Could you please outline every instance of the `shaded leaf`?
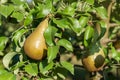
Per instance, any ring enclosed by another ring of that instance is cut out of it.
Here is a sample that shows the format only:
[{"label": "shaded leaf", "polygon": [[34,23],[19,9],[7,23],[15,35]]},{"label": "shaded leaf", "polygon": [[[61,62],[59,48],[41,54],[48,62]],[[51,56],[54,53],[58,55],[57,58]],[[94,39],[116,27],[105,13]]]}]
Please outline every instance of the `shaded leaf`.
[{"label": "shaded leaf", "polygon": [[61,46],[65,48],[69,51],[73,51],[73,48],[71,42],[65,39],[60,39],[57,43],[58,46]]},{"label": "shaded leaf", "polygon": [[50,46],[52,47],[48,47],[47,58],[48,59],[48,63],[51,63],[49,62],[53,61],[53,59],[55,59],[59,50],[59,46]]},{"label": "shaded leaf", "polygon": [[25,68],[24,68],[27,73],[33,76],[37,76],[38,72],[37,64],[33,63],[31,63],[27,65],[26,64]]}]

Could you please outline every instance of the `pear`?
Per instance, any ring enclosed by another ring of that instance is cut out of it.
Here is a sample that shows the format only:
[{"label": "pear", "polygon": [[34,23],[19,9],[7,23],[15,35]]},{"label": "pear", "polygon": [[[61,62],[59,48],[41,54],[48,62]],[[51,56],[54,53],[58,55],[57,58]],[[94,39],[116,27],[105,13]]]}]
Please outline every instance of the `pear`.
[{"label": "pear", "polygon": [[32,59],[36,60],[40,60],[44,57],[45,53],[45,52],[47,49],[47,47],[44,36],[44,32],[48,26],[48,17],[46,18],[41,22],[40,23],[37,27],[26,39],[24,43],[24,50],[26,55]]}]

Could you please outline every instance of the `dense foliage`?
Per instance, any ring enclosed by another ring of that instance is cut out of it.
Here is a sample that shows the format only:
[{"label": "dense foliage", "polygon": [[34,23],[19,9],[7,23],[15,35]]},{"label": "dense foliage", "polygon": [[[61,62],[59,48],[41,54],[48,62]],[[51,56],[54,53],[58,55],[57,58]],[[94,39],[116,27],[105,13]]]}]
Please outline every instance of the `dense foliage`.
[{"label": "dense foliage", "polygon": [[[0,79],[5,80],[61,80],[65,80],[68,76],[73,80],[73,79],[78,80],[76,75],[81,75],[84,73],[76,74],[75,67],[76,65],[81,67],[85,69],[83,65],[79,62],[82,58],[83,55],[88,53],[89,52],[93,53],[89,55],[93,55],[98,48],[99,48],[103,49],[106,57],[105,58],[105,64],[102,70],[104,75],[103,78],[105,80],[115,80],[117,75],[116,69],[119,68],[120,54],[120,18],[120,1],[118,0],[1,0],[0,3]],[[42,60],[38,61],[30,59],[25,53],[23,48],[24,42],[26,39],[41,21],[48,15],[51,15],[49,21],[49,25],[44,34],[48,49],[47,52],[47,57]],[[74,56],[77,60],[77,65],[76,62],[71,62],[71,61]],[[107,73],[113,73],[112,77],[110,78],[108,77]],[[87,76],[88,71],[84,71]],[[63,60],[63,56],[65,56],[65,57]],[[81,78],[86,80],[85,78]],[[101,61],[100,59],[99,62]]]}]

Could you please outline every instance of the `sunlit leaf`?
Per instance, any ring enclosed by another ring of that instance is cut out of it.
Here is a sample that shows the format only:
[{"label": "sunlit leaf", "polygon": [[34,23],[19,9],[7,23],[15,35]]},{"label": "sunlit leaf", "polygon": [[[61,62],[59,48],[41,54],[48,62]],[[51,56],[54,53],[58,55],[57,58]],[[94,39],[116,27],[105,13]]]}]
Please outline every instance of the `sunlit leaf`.
[{"label": "sunlit leaf", "polygon": [[37,18],[41,18],[47,16],[50,12],[51,14],[52,8],[52,0],[46,0],[45,3],[46,4],[38,4],[38,8],[37,6],[39,13],[38,11]]},{"label": "sunlit leaf", "polygon": [[55,59],[59,50],[59,46],[50,46],[52,47],[48,47],[47,58],[48,59],[48,63],[51,63],[49,62],[53,61],[53,59]]},{"label": "sunlit leaf", "polygon": [[87,25],[89,18],[90,17],[85,16],[81,16],[79,20],[79,21],[81,28],[85,27]]},{"label": "sunlit leaf", "polygon": [[73,51],[73,48],[71,42],[65,39],[60,39],[57,43],[58,46],[61,46],[65,48],[69,51]]},{"label": "sunlit leaf", "polygon": [[74,68],[73,64],[70,63],[65,61],[61,61],[60,64],[66,69],[72,73],[70,74],[74,74]]},{"label": "sunlit leaf", "polygon": [[5,68],[9,69],[9,65],[11,60],[17,53],[13,52],[10,52],[6,54],[3,58],[3,64]]},{"label": "sunlit leaf", "polygon": [[23,2],[23,0],[11,0],[14,4],[21,5]]},{"label": "sunlit leaf", "polygon": [[107,13],[106,9],[102,6],[101,7],[97,7],[96,9],[97,13],[99,16],[100,17],[103,19],[106,19],[107,17]]},{"label": "sunlit leaf", "polygon": [[[6,72],[6,71],[0,74],[0,80],[16,80],[16,76],[10,72]],[[1,70],[0,69],[0,71],[1,71]]]},{"label": "sunlit leaf", "polygon": [[44,35],[46,42],[49,46],[53,46],[54,44],[53,40],[56,32],[57,32],[57,28],[53,27],[54,26],[49,25],[49,27],[45,30]]},{"label": "sunlit leaf", "polygon": [[0,14],[1,14],[7,18],[13,11],[14,10],[14,6],[12,5],[0,5]]},{"label": "sunlit leaf", "polygon": [[94,34],[94,30],[91,26],[87,26],[86,31],[85,29],[84,40],[88,40],[88,39],[92,38],[93,34]]},{"label": "sunlit leaf", "polygon": [[8,41],[8,37],[2,36],[4,37],[0,37],[0,51],[3,51],[6,46],[6,45]]},{"label": "sunlit leaf", "polygon": [[94,4],[94,0],[86,0],[86,2],[92,5]]},{"label": "sunlit leaf", "polygon": [[24,68],[27,73],[33,76],[37,76],[38,72],[38,69],[37,64],[33,63],[31,63],[27,65],[26,64],[25,68]]},{"label": "sunlit leaf", "polygon": [[25,27],[26,26],[32,23],[33,19],[33,16],[31,14],[27,16],[24,22]]},{"label": "sunlit leaf", "polygon": [[17,47],[19,43],[18,43],[21,37],[24,33],[28,31],[28,30],[23,28],[24,29],[17,30],[13,35],[12,40],[15,44]]},{"label": "sunlit leaf", "polygon": [[70,20],[68,21],[72,24],[70,26],[75,33],[77,33],[78,36],[81,32],[82,28],[79,22],[80,21],[74,18],[70,17],[68,19]]},{"label": "sunlit leaf", "polygon": [[24,18],[24,17],[23,13],[17,12],[12,12],[14,13],[10,16],[16,18],[18,22],[22,21]]},{"label": "sunlit leaf", "polygon": [[71,28],[69,26],[70,24],[66,18],[64,19],[56,20],[58,19],[53,18],[53,22],[60,28],[64,29],[65,28]]}]

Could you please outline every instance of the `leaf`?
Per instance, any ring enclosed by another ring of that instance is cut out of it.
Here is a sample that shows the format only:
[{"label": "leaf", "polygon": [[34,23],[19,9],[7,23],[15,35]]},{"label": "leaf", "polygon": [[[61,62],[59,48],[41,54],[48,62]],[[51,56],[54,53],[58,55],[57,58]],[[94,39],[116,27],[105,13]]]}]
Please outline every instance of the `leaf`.
[{"label": "leaf", "polygon": [[41,73],[45,75],[49,70],[53,68],[54,63],[52,61],[49,63],[47,63],[47,60],[43,60],[45,61],[40,62],[39,67]]},{"label": "leaf", "polygon": [[87,0],[85,1],[91,5],[95,4],[94,3],[94,0]]},{"label": "leaf", "polygon": [[59,50],[59,46],[50,46],[52,47],[48,47],[47,58],[48,59],[48,63],[51,63],[49,62],[53,61],[53,59],[55,59]]},{"label": "leaf", "polygon": [[19,5],[23,4],[23,0],[10,0],[15,4]]},{"label": "leaf", "polygon": [[16,18],[18,22],[22,21],[24,18],[24,17],[23,13],[19,12],[12,12],[14,13],[10,16]]},{"label": "leaf", "polygon": [[[6,71],[0,74],[0,80],[16,80],[16,76],[13,74],[9,72],[6,72]],[[0,71],[1,71],[1,70],[0,69]]]},{"label": "leaf", "polygon": [[1,37],[0,38],[0,51],[3,51],[6,46],[6,45],[8,41],[8,37],[3,36]]},{"label": "leaf", "polygon": [[70,63],[65,61],[61,61],[60,64],[66,69],[72,73],[70,74],[74,74],[74,66]]},{"label": "leaf", "polygon": [[87,40],[93,37],[94,31],[94,30],[91,26],[87,26],[87,27],[84,34],[84,40]]},{"label": "leaf", "polygon": [[75,13],[75,11],[74,6],[73,8],[70,4],[69,6],[65,7],[65,9],[61,11],[58,11],[58,13],[65,15],[67,15],[73,17]]},{"label": "leaf", "polygon": [[33,17],[30,13],[26,18],[24,22],[25,27],[26,26],[32,23],[33,19]]},{"label": "leaf", "polygon": [[107,25],[106,22],[102,21],[99,21],[100,27],[100,34],[98,39],[101,39],[104,35],[105,34]]},{"label": "leaf", "polygon": [[68,19],[71,24],[70,26],[72,30],[76,33],[78,34],[76,35],[80,35],[82,29],[80,28],[82,28],[78,20],[74,18],[70,17]]},{"label": "leaf", "polygon": [[3,63],[4,67],[8,69],[9,70],[10,69],[9,66],[11,59],[18,53],[12,52],[7,53],[5,56],[4,55],[2,62],[3,60]]},{"label": "leaf", "polygon": [[24,68],[27,73],[33,76],[37,76],[38,72],[37,64],[33,63],[31,63],[27,65],[26,64],[25,68]]},{"label": "leaf", "polygon": [[37,18],[41,18],[46,16],[50,13],[52,12],[52,7],[53,3],[52,5],[52,0],[46,0],[44,4],[38,4],[38,8],[37,6],[39,13],[38,11]]},{"label": "leaf", "polygon": [[73,51],[73,48],[71,42],[65,39],[60,39],[57,43],[58,46],[63,46],[65,48],[69,51]]},{"label": "leaf", "polygon": [[79,18],[79,22],[82,29],[83,28],[87,25],[89,19],[90,18],[86,16],[82,16]]},{"label": "leaf", "polygon": [[97,12],[96,12],[99,16],[100,17],[103,19],[106,19],[107,17],[107,13],[106,9],[102,6],[98,7],[96,9]]},{"label": "leaf", "polygon": [[7,18],[14,10],[14,6],[12,5],[0,5],[0,14],[1,14]]},{"label": "leaf", "polygon": [[66,18],[60,19],[60,20],[53,18],[53,22],[60,28],[62,29],[67,28],[71,28],[69,26],[70,24]]},{"label": "leaf", "polygon": [[20,44],[18,43],[23,34],[29,30],[23,28],[23,29],[18,30],[13,34],[12,41],[14,41],[15,45],[18,46]]},{"label": "leaf", "polygon": [[56,32],[57,32],[58,29],[50,25],[49,26],[46,30],[45,29],[44,35],[46,42],[49,46],[53,46],[54,44],[53,40]]}]

